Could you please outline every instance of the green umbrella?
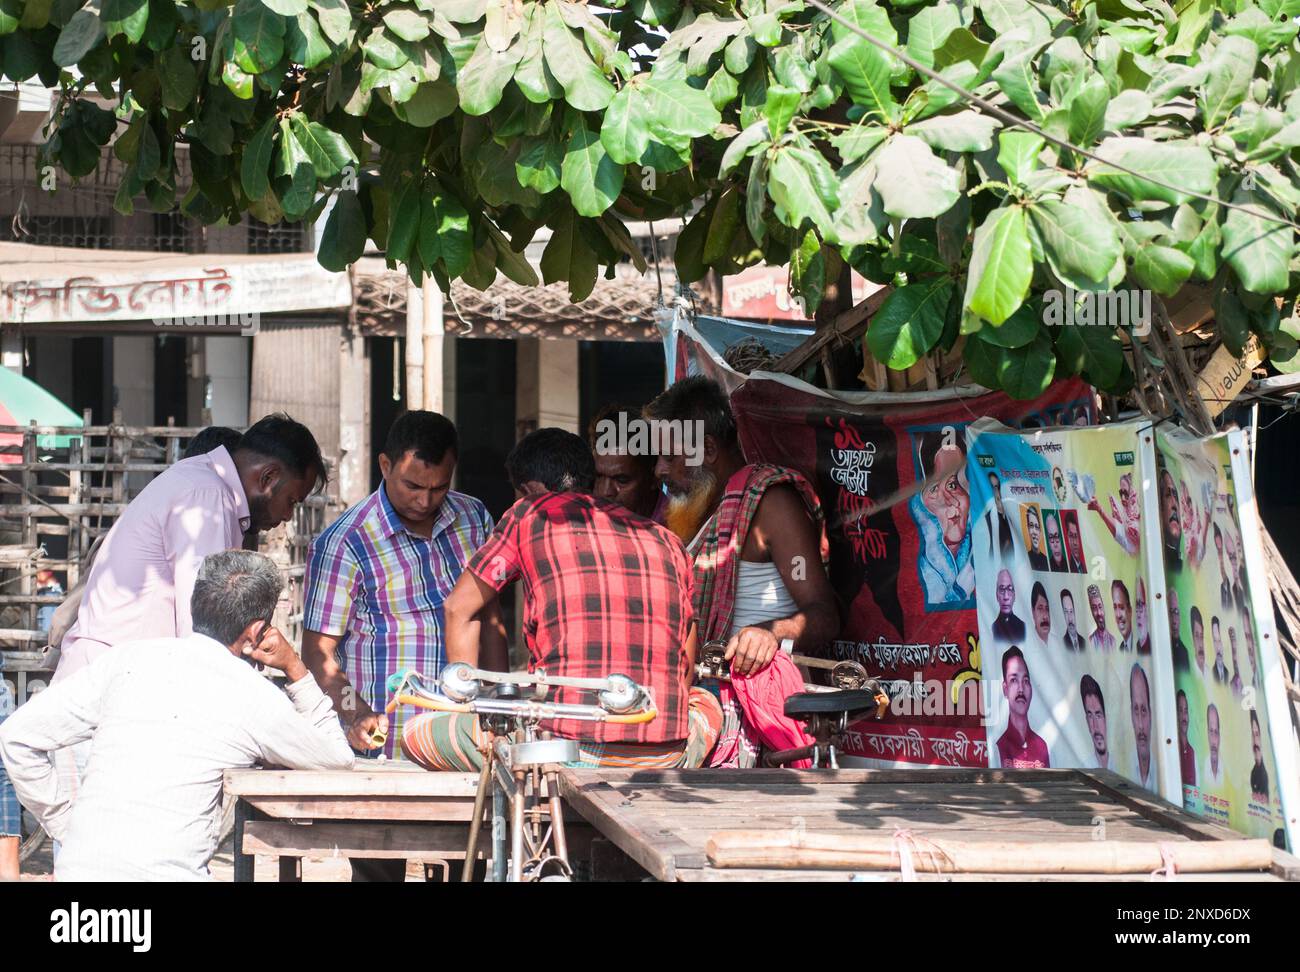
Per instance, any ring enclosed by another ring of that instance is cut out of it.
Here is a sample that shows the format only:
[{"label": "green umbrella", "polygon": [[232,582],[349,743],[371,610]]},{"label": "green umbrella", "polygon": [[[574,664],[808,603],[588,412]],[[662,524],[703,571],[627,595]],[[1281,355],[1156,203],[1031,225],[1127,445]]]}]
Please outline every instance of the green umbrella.
[{"label": "green umbrella", "polygon": [[[42,386],[8,368],[0,367],[0,426],[28,426],[34,421],[38,426],[51,426],[77,428],[83,427],[83,419]],[[76,436],[64,435],[40,435],[37,444],[38,448],[47,449],[67,448]],[[0,437],[0,448],[22,447],[22,436],[14,433],[2,433]]]}]

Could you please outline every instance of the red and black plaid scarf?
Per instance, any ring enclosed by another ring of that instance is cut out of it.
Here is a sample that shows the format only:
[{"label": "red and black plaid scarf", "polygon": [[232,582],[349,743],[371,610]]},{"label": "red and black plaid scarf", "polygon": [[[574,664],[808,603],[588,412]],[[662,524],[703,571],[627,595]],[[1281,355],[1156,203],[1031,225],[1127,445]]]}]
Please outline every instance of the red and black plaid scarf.
[{"label": "red and black plaid scarf", "polygon": [[824,517],[819,499],[809,481],[795,470],[766,463],[755,463],[738,470],[727,482],[718,508],[704,525],[700,540],[690,549],[694,562],[694,608],[700,628],[700,641],[727,640],[731,630],[742,549],[763,495],[770,487],[786,484],[793,485],[803,501],[819,535],[819,549],[823,565],[828,561],[829,547],[824,527]]}]

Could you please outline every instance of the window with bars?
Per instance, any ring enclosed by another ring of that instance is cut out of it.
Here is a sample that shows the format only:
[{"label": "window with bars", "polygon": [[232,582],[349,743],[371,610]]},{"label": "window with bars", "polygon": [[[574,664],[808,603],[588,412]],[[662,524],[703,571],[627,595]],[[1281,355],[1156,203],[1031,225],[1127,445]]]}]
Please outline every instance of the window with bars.
[{"label": "window with bars", "polygon": [[49,246],[71,247],[95,249],[113,246],[111,219],[104,216],[82,215],[65,215],[53,216],[19,212],[0,215],[0,240]]},{"label": "window with bars", "polygon": [[309,249],[306,232],[307,228],[304,224],[281,223],[273,226],[250,218],[246,223],[247,231],[247,252],[251,254],[278,254],[303,252]]}]

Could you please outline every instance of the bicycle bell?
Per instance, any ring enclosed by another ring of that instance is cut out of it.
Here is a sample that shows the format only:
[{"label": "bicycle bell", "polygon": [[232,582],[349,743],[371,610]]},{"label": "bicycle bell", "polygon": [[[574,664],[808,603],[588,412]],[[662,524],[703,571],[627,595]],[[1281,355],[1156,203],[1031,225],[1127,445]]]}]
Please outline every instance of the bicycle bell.
[{"label": "bicycle bell", "polygon": [[479,696],[480,683],[473,675],[474,669],[466,663],[458,662],[445,666],[441,674],[440,685],[443,694],[454,702],[469,703]]},{"label": "bicycle bell", "polygon": [[619,714],[630,712],[636,708],[641,700],[641,689],[630,677],[620,674],[613,674],[608,677],[607,682],[609,687],[599,693],[599,702],[604,709],[612,713]]}]

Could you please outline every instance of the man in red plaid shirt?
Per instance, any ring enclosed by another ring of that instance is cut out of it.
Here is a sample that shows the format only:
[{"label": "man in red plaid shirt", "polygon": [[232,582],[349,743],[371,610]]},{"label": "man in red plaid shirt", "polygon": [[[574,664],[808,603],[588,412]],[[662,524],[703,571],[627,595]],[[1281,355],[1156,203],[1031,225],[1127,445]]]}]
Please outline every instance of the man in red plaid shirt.
[{"label": "man in red plaid shirt", "polygon": [[[650,690],[659,715],[649,723],[634,725],[558,720],[542,723],[540,728],[580,742],[580,765],[657,767],[698,766],[717,738],[722,711],[711,694],[691,687],[697,644],[692,603],[692,565],[680,541],[664,528],[612,502],[592,496],[596,463],[582,438],[554,427],[535,431],[519,443],[507,459],[507,472],[520,499],[501,519],[491,536],[475,553],[445,603],[446,659],[479,665],[481,619],[511,582],[524,584],[524,633],[532,669],[541,667],[554,676],[596,678],[620,672]],[[430,713],[410,719],[401,738],[405,755],[432,770],[478,770],[488,738],[473,715]],[[561,703],[591,702],[579,689],[560,687],[549,698]]]}]

